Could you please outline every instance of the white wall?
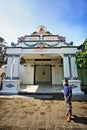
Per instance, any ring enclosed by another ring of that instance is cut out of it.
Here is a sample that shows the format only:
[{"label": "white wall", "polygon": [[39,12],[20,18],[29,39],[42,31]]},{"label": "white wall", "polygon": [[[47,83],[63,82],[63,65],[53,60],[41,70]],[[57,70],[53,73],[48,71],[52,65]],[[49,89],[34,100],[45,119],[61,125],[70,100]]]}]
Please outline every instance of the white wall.
[{"label": "white wall", "polygon": [[20,65],[20,78],[22,82],[22,84],[33,84],[34,72],[34,67],[30,66],[32,65],[27,64],[26,66],[24,65]]},{"label": "white wall", "polygon": [[[32,62],[29,62],[25,65],[20,65],[20,78],[22,82],[22,84],[34,84],[34,66],[31,65]],[[54,60],[50,62],[50,65],[52,65],[52,84],[60,84],[58,85],[62,84],[63,76],[63,66],[60,66],[60,64],[58,60]],[[43,75],[43,78],[40,79],[41,74],[40,76],[42,70],[41,66],[36,66],[40,68],[38,69],[37,67],[37,71],[39,71],[36,76],[36,80],[37,82],[39,78],[40,80],[40,81],[44,82],[45,81],[50,81],[50,79],[49,75],[47,75],[47,77]],[[49,66],[45,67],[45,71],[49,71],[49,69],[47,67]],[[49,65],[49,63],[47,62],[45,63]],[[46,73],[48,74],[50,73]]]},{"label": "white wall", "polygon": [[63,76],[63,67],[61,65],[61,67],[57,64],[55,64],[53,68],[52,66],[52,84],[60,84],[58,85],[62,84]]}]

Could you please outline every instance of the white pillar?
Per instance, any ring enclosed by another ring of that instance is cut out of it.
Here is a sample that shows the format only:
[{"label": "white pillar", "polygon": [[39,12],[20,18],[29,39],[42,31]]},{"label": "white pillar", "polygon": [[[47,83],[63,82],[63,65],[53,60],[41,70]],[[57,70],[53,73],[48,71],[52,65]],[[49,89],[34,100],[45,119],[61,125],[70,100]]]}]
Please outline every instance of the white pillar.
[{"label": "white pillar", "polygon": [[3,80],[3,88],[0,92],[3,93],[4,93],[7,94],[5,93],[11,94],[9,93],[13,94],[17,94],[20,89],[20,85],[19,74],[19,67],[18,69],[19,63],[19,55],[13,56],[9,55],[8,58],[7,68],[6,73],[6,78],[7,79]]},{"label": "white pillar", "polygon": [[13,59],[12,55],[8,55],[8,58],[6,71],[6,79],[11,79],[11,75],[12,71],[11,73],[12,69],[12,63]]},{"label": "white pillar", "polygon": [[19,79],[19,62],[20,56],[19,55],[15,55],[14,58],[14,68],[13,77],[11,78],[15,79]]},{"label": "white pillar", "polygon": [[78,77],[77,70],[76,59],[75,55],[71,55],[70,62],[71,60],[71,78],[73,79],[77,79]]},{"label": "white pillar", "polygon": [[69,64],[69,60],[68,55],[64,55],[63,60],[64,72],[64,78],[66,78],[70,79],[70,71]]}]

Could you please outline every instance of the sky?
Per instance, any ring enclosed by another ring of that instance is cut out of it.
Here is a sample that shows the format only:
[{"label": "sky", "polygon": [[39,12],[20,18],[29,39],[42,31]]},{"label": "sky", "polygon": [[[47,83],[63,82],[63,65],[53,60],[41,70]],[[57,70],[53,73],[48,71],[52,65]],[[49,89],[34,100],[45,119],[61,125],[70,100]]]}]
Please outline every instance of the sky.
[{"label": "sky", "polygon": [[69,44],[69,42],[73,41],[74,45],[76,45],[77,46],[82,44],[87,37],[87,0],[0,0],[0,37],[4,38],[6,42],[7,42],[10,46],[11,42],[17,43],[18,37],[24,36],[25,35],[29,35],[35,31],[36,31],[38,26],[42,25],[46,26],[48,32],[49,31],[55,35],[59,34],[58,35],[66,37],[66,40]]}]

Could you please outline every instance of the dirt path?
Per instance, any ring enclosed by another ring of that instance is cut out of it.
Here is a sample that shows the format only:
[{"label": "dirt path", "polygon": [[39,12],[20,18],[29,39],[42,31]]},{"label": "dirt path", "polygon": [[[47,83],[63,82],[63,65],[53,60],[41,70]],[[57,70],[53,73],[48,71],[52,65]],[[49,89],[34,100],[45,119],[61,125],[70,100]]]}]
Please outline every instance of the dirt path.
[{"label": "dirt path", "polygon": [[60,130],[60,129],[64,130],[67,128],[79,128],[79,130],[84,128],[84,130],[86,130],[87,128],[87,102],[78,102],[74,101],[73,104],[73,114],[72,121],[69,123],[66,122],[65,109],[65,102],[60,100],[43,100],[26,97],[16,97],[10,96],[8,97],[0,97],[0,130]]}]

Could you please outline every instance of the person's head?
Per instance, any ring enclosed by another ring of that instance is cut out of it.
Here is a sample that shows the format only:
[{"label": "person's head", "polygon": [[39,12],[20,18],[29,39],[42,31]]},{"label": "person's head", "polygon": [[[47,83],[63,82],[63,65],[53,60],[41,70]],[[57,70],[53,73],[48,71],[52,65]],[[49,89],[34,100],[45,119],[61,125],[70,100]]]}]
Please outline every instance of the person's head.
[{"label": "person's head", "polygon": [[68,86],[68,79],[65,78],[65,85]]}]

